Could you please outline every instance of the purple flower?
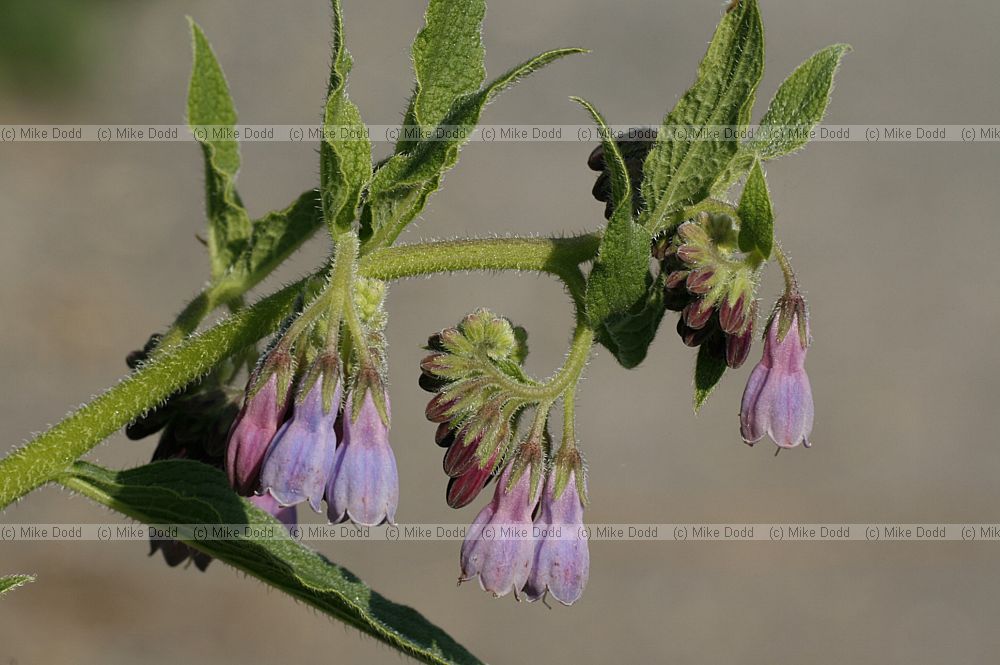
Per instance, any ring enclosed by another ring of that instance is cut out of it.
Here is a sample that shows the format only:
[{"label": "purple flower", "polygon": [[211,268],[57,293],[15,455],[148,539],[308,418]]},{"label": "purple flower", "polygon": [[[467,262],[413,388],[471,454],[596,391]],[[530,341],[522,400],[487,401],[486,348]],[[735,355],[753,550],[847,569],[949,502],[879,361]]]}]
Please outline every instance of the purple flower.
[{"label": "purple flower", "polygon": [[478,577],[482,588],[497,597],[503,596],[512,591],[517,599],[528,578],[534,556],[535,545],[532,536],[531,516],[538,499],[532,497],[531,484],[532,473],[530,465],[524,469],[514,485],[507,491],[507,485],[516,463],[507,466],[499,477],[493,499],[480,512],[470,527],[461,550],[461,583]]},{"label": "purple flower", "polygon": [[539,514],[534,523],[533,532],[536,538],[536,547],[532,568],[524,590],[528,601],[538,600],[548,592],[561,603],[569,606],[581,597],[589,576],[589,554],[588,541],[583,535],[583,504],[578,490],[575,471],[570,470],[567,483],[560,495],[556,498],[555,491],[557,472],[554,468],[547,477],[543,491]]},{"label": "purple flower", "polygon": [[343,419],[343,443],[336,451],[326,491],[329,519],[335,523],[350,519],[357,524],[373,526],[386,522],[394,523],[399,492],[396,462],[388,438],[389,399],[383,392],[386,415],[384,422],[373,397],[372,389],[364,388],[365,393],[356,417],[353,412],[353,396],[348,394]]},{"label": "purple flower", "polygon": [[[814,407],[809,380],[804,368],[808,336],[808,321],[803,305],[797,306],[779,302],[779,312],[774,315],[768,325],[765,339],[763,357],[752,371],[743,395],[740,414],[742,439],[751,446],[767,433],[780,448],[793,448],[801,443],[808,447],[814,416]],[[790,324],[783,339],[778,339],[783,312],[789,312]],[[800,315],[806,325],[799,326]]]},{"label": "purple flower", "polygon": [[269,494],[250,496],[247,500],[256,507],[272,515],[287,527],[294,527],[298,523],[297,519],[296,508],[293,506],[282,506]]},{"label": "purple flower", "polygon": [[292,506],[307,500],[315,512],[320,512],[325,488],[332,467],[337,439],[334,428],[341,397],[341,385],[338,373],[335,378],[336,382],[329,411],[324,411],[323,382],[329,378],[320,374],[302,400],[294,405],[292,417],[280,428],[269,448],[261,472],[261,487],[263,492],[268,492],[283,506]]},{"label": "purple flower", "polygon": [[226,468],[230,483],[239,494],[246,496],[252,495],[258,487],[262,464],[269,445],[286,415],[289,400],[287,394],[279,401],[278,372],[273,372],[265,384],[251,395],[250,391],[256,379],[252,376],[248,384],[248,393],[243,406],[236,418],[229,433],[226,458]]}]

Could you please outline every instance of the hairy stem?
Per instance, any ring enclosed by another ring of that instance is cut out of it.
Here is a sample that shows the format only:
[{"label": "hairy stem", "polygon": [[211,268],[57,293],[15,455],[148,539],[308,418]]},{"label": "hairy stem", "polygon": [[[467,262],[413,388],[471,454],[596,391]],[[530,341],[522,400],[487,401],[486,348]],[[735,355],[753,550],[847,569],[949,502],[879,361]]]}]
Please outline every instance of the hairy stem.
[{"label": "hairy stem", "polygon": [[[310,277],[292,284],[233,315],[202,334],[188,337],[175,345],[165,346],[153,360],[89,403],[0,460],[0,510],[55,477],[107,437],[168,398],[174,392],[209,372],[215,364],[273,332],[291,311],[296,299]],[[369,254],[359,261],[358,274],[387,281],[414,276],[468,270],[513,270],[550,273],[564,280],[577,302],[582,295],[583,278],[578,265],[595,257],[600,239],[595,233],[568,238],[505,238],[436,242],[381,249]],[[593,332],[581,322],[578,310],[578,325],[565,366],[545,384],[558,393],[583,369],[593,340]],[[194,329],[206,305],[204,301],[187,306],[179,330]]]},{"label": "hairy stem", "polygon": [[428,274],[480,270],[490,271],[511,270],[550,273],[563,280],[572,293],[582,292],[584,281],[578,265],[595,258],[601,237],[597,234],[585,234],[563,238],[490,238],[432,242],[378,249],[362,257],[359,264],[359,271],[363,276],[386,280],[391,280]]},{"label": "hairy stem", "polygon": [[178,389],[206,374],[219,362],[235,352],[252,344],[276,328],[288,313],[304,282],[297,282],[228,318],[208,331],[162,353],[149,363],[45,432],[39,435],[0,461],[0,509],[56,476],[101,441],[145,412],[161,403]]}]

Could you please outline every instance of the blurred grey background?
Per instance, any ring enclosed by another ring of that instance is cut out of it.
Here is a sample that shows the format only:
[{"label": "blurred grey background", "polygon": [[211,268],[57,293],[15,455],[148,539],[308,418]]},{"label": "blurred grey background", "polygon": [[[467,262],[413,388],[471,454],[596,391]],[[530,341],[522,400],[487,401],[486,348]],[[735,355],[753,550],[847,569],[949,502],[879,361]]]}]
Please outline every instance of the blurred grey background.
[{"label": "blurred grey background", "polygon": [[[598,350],[580,392],[579,433],[590,466],[591,522],[1000,522],[1000,455],[995,422],[1000,373],[997,245],[1000,151],[995,144],[819,143],[768,167],[780,235],[810,296],[815,343],[807,360],[816,400],[815,448],[772,456],[770,444],[749,449],[738,438],[737,404],[751,363],[731,374],[697,418],[689,408],[693,354],[679,343],[669,319],[642,367],[627,373]],[[327,543],[321,549],[391,598],[415,606],[488,662],[606,663],[627,654],[630,662],[993,663],[1000,648],[1000,543],[593,543],[591,581],[582,601],[570,609],[494,600],[471,585],[456,589],[458,543]],[[194,236],[203,226],[200,154],[194,144],[47,144],[0,146],[0,433],[3,449],[18,444],[124,375],[124,355],[166,324],[203,283],[207,262]],[[200,21],[216,49],[245,123],[310,123],[319,119],[327,67],[329,11],[325,2],[9,2],[0,9],[4,64],[0,71],[0,121],[7,123],[182,123],[190,55],[185,13]],[[5,544],[0,549],[0,573],[34,572],[39,581],[0,600],[0,663],[399,662],[394,652],[216,563],[204,575],[147,558],[144,543]],[[769,47],[756,118],[784,76],[812,52],[835,41],[852,42],[827,118],[830,123],[997,123],[1000,5],[983,0],[955,3],[761,0]],[[603,2],[508,0],[489,7],[484,37],[491,75],[546,48],[578,44],[594,51],[556,63],[500,97],[484,114],[485,123],[586,123],[571,94],[591,99],[614,124],[655,124],[687,87],[723,7],[714,0]],[[543,376],[559,364],[568,338],[571,312],[558,285],[540,276],[465,276],[398,283],[390,293],[394,444],[401,470],[401,522],[468,522],[486,497],[459,513],[446,508],[440,460],[415,382],[425,335],[483,304],[529,327],[532,371]],[[496,233],[562,233],[597,228],[603,221],[585,162],[591,146],[573,143],[473,143],[405,240]],[[410,91],[409,43],[422,23],[423,2],[347,0],[348,45],[356,60],[349,91],[369,123],[398,123]],[[239,188],[254,215],[284,205],[318,180],[312,144],[245,144]],[[2,515],[2,521],[95,522],[119,517],[66,492],[46,487]],[[154,444],[115,437],[88,457],[116,468],[147,462]],[[311,269],[323,259],[324,243],[315,241],[261,291]]]}]

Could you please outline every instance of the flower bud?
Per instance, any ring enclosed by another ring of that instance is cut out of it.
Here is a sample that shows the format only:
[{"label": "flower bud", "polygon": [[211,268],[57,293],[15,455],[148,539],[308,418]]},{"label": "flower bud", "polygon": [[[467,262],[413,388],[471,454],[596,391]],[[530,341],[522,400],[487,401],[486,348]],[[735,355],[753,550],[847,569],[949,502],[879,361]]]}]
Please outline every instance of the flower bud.
[{"label": "flower bud", "polygon": [[712,305],[703,299],[696,299],[687,305],[682,313],[684,322],[688,328],[699,330],[705,327],[711,318],[714,311]]},{"label": "flower bud", "polygon": [[469,432],[464,426],[455,437],[454,443],[448,449],[443,460],[443,469],[448,476],[454,478],[463,475],[477,463],[477,451],[485,433],[481,431],[471,436]]},{"label": "flower bud", "polygon": [[449,421],[451,417],[449,413],[451,409],[455,406],[456,400],[444,394],[438,393],[428,403],[425,409],[425,416],[427,420],[437,423],[445,423]]},{"label": "flower bud", "polygon": [[455,434],[450,423],[447,422],[439,424],[435,434],[435,443],[439,446],[446,448],[450,447],[455,442]]},{"label": "flower bud", "polygon": [[491,480],[499,457],[500,449],[498,448],[484,465],[480,466],[478,462],[474,464],[464,473],[458,477],[450,478],[446,492],[446,501],[450,508],[459,509],[471,503]]},{"label": "flower bud", "polygon": [[707,325],[699,329],[695,329],[690,327],[686,324],[683,316],[678,319],[676,329],[684,344],[690,347],[699,347],[711,333],[715,331],[714,326]]},{"label": "flower bud", "polygon": [[[237,492],[245,496],[253,494],[258,488],[261,467],[269,445],[286,415],[290,401],[288,386],[282,392],[280,377],[282,370],[270,371],[264,385],[254,386],[257,381],[256,371],[250,378],[244,403],[231,428],[227,446],[226,467],[230,483]],[[280,364],[290,367],[290,358],[275,359]]]},{"label": "flower bud", "polygon": [[733,369],[739,368],[745,361],[748,356],[751,347],[753,332],[753,327],[749,326],[741,333],[735,335],[726,333],[725,337],[726,349],[726,360],[727,366]]},{"label": "flower bud", "polygon": [[[768,322],[762,359],[752,371],[743,395],[740,414],[742,439],[751,446],[766,434],[781,448],[793,448],[801,443],[809,447],[808,439],[813,425],[814,409],[810,383],[804,368],[808,335],[808,322],[803,303],[800,308],[794,303],[786,303],[787,296],[780,301],[776,313]],[[781,320],[790,311],[785,337],[780,337]],[[800,324],[803,334],[798,335]]]},{"label": "flower bud", "polygon": [[698,295],[705,295],[716,285],[716,272],[713,268],[705,267],[690,272],[686,280],[686,287],[689,292]]}]

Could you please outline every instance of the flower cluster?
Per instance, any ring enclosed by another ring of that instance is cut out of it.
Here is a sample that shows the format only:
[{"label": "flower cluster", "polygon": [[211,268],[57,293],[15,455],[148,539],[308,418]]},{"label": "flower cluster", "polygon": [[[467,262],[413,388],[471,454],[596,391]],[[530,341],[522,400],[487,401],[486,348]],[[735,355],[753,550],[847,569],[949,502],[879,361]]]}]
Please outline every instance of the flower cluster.
[{"label": "flower cluster", "polygon": [[731,368],[738,368],[746,361],[751,345],[757,306],[754,294],[756,283],[756,269],[738,249],[737,240],[738,229],[730,215],[703,212],[694,219],[682,223],[668,242],[662,241],[656,248],[665,276],[665,303],[670,310],[682,312],[676,328],[685,344],[692,347],[705,345]]},{"label": "flower cluster", "polygon": [[[651,252],[659,266],[664,308],[681,313],[676,329],[686,346],[701,347],[710,355],[734,369],[744,364],[752,344],[758,311],[757,290],[762,257],[741,252],[738,243],[739,224],[732,214],[701,212],[655,240]],[[809,339],[808,314],[790,265],[778,246],[776,250],[787,286],[765,327],[763,358],[750,375],[740,409],[742,439],[751,446],[767,433],[781,449],[803,444],[808,448],[814,412],[809,380],[803,366]],[[634,194],[633,213],[638,213],[644,205],[641,195],[644,162],[656,139],[656,130],[634,127],[616,141],[626,166]],[[589,154],[588,167],[602,173],[594,184],[593,197],[606,204],[604,216],[610,218],[612,210],[610,180],[602,145]],[[797,329],[797,335],[787,335],[789,328]]]},{"label": "flower cluster", "polygon": [[269,494],[283,507],[306,502],[318,513],[325,497],[328,517],[334,523],[349,519],[359,524],[374,525],[394,521],[398,502],[398,479],[395,458],[388,440],[389,420],[389,401],[380,372],[368,367],[360,369],[345,392],[341,365],[335,352],[323,351],[298,378],[286,378],[293,374],[289,355],[279,345],[259,366],[248,381],[245,402],[229,435],[226,467],[233,487],[243,495]]},{"label": "flower cluster", "polygon": [[[589,552],[582,525],[585,490],[585,470],[575,440],[567,436],[554,459],[546,427],[549,406],[533,401],[531,389],[541,386],[524,375],[521,365],[527,351],[524,331],[484,309],[466,316],[459,325],[431,336],[427,344],[431,353],[421,362],[420,386],[434,394],[426,408],[427,419],[438,424],[435,441],[446,449],[442,465],[449,478],[447,501],[454,509],[467,506],[494,477],[498,479],[492,500],[476,516],[461,549],[461,581],[478,579],[483,589],[499,597],[513,592],[516,598],[535,600],[550,595],[568,606],[581,596],[589,574]],[[523,439],[516,444],[518,418],[530,407],[535,407],[534,425]]]},{"label": "flower cluster", "polygon": [[486,310],[478,310],[464,318],[458,326],[443,330],[429,338],[427,349],[433,352],[422,360],[420,386],[435,394],[424,411],[427,419],[439,425],[434,440],[446,450],[442,464],[449,479],[446,497],[450,507],[460,508],[470,503],[490,481],[512,440],[516,419],[528,404],[507,392],[505,384],[521,384],[529,381],[520,367],[527,352],[525,331]]}]

